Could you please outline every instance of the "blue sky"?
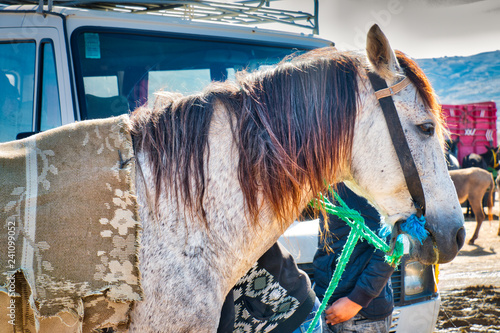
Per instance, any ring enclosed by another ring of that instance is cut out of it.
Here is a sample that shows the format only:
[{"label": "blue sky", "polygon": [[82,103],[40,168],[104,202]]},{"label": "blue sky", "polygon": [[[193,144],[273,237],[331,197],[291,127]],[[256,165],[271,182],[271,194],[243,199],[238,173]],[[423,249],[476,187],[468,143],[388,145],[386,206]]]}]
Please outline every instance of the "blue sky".
[{"label": "blue sky", "polygon": [[[373,23],[377,23],[388,37],[394,49],[398,49],[415,58],[425,58],[451,56],[466,56],[488,51],[500,50],[500,0],[319,0],[319,24],[320,36],[335,42],[339,49],[357,49],[364,48],[366,32]],[[280,0],[272,3],[272,7],[290,9],[295,9],[313,12],[313,0]]]}]

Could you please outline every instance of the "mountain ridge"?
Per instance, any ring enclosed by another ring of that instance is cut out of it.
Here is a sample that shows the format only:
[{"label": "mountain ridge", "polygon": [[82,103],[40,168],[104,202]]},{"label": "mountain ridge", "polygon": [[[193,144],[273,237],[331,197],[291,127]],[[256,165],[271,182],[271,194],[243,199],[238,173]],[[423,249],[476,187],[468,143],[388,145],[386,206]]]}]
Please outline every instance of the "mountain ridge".
[{"label": "mountain ridge", "polygon": [[433,86],[437,94],[441,104],[461,104],[493,101],[497,103],[497,108],[500,101],[500,50],[495,51],[486,52],[468,56],[459,56],[436,58],[415,59],[423,70]]}]

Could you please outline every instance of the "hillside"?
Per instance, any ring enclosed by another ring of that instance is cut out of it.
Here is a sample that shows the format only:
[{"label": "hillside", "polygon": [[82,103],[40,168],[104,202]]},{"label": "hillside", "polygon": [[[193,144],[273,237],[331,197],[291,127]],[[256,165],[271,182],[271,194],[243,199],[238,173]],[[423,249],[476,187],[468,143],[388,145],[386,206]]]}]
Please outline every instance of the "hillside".
[{"label": "hillside", "polygon": [[495,101],[498,109],[500,102],[500,50],[498,51],[488,52],[466,57],[450,57],[416,60],[420,65],[430,80],[439,97],[441,104],[459,104],[486,101]]}]

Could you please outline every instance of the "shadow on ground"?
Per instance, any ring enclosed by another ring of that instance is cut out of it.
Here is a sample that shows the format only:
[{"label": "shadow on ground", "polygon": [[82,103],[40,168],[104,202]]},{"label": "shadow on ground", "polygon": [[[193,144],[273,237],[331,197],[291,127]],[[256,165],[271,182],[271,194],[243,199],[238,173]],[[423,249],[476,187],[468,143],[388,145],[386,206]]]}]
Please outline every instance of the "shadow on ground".
[{"label": "shadow on ground", "polygon": [[459,256],[470,256],[472,257],[481,256],[496,255],[496,251],[493,247],[489,247],[488,251],[481,246],[479,245],[474,244],[476,245],[471,245],[469,246],[474,248],[470,250],[461,250],[458,255]]}]

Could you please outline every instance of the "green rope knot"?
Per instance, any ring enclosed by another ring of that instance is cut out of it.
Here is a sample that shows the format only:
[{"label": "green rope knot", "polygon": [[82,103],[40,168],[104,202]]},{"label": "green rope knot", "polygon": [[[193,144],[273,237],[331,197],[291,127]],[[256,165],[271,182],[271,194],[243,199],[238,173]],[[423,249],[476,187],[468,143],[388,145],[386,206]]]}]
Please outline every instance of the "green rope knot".
[{"label": "green rope knot", "polygon": [[327,198],[320,194],[318,199],[313,199],[311,205],[316,208],[321,207],[328,213],[337,216],[351,227],[351,231],[346,242],[339,258],[338,263],[320,306],[308,328],[307,333],[311,333],[313,329],[316,325],[329,300],[338,284],[356,244],[360,238],[367,240],[372,245],[376,248],[386,253],[385,259],[387,263],[394,267],[398,266],[404,253],[403,235],[398,235],[394,241],[393,247],[389,246],[385,241],[366,226],[364,219],[359,212],[349,208],[336,192],[330,188],[331,193],[340,206],[333,205]]},{"label": "green rope knot", "polygon": [[385,257],[385,261],[390,265],[394,267],[395,267],[399,266],[401,259],[404,254],[404,248],[403,237],[405,237],[401,234],[397,236],[397,237],[394,248],[392,252],[393,253],[386,253]]}]

